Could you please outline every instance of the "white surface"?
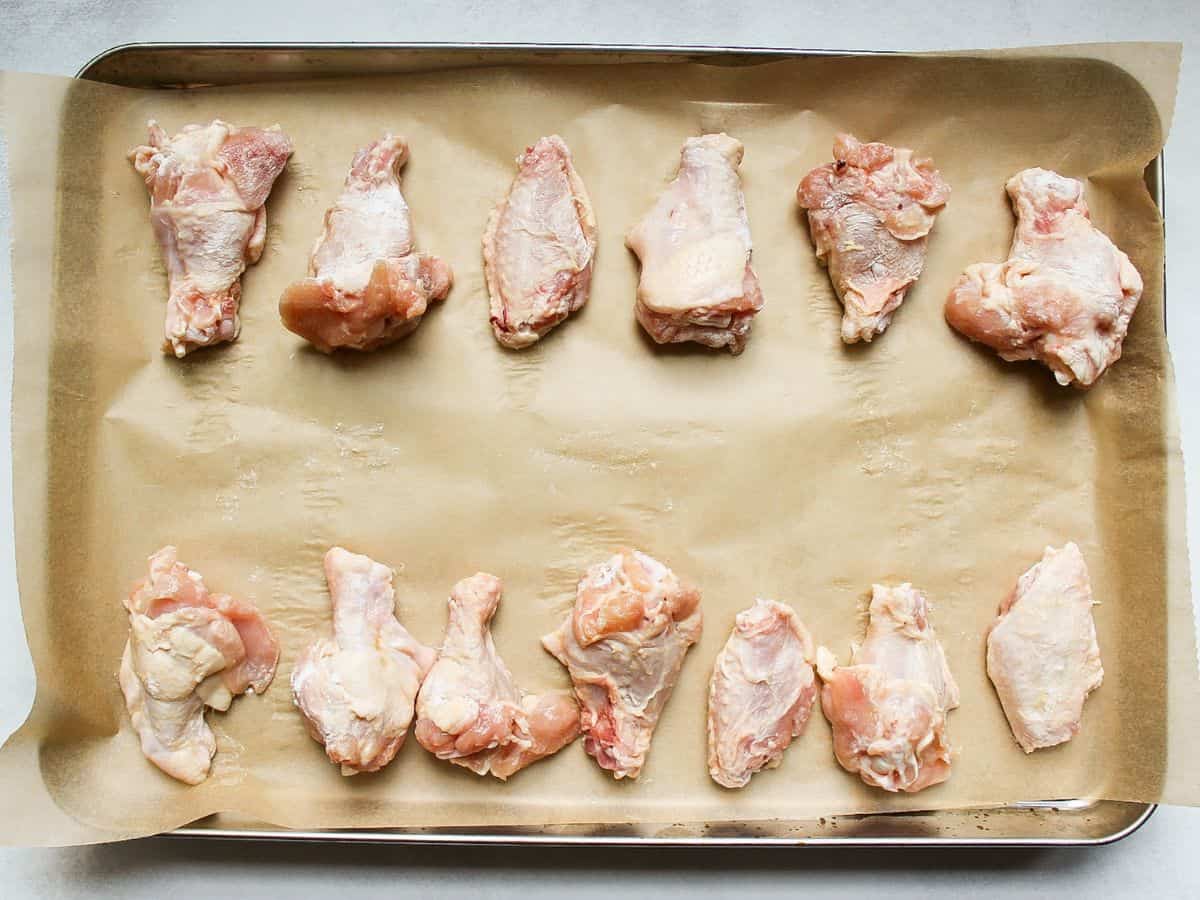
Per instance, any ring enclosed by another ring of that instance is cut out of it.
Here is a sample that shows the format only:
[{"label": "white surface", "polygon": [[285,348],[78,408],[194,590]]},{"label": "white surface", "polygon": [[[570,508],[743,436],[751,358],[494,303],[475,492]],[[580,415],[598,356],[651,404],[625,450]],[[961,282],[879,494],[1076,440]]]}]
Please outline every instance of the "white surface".
[{"label": "white surface", "polygon": [[[859,0],[796,4],[771,0],[742,4],[719,0],[692,4],[618,0],[603,2],[399,2],[222,0],[158,3],[145,0],[0,0],[0,68],[72,75],[87,59],[111,46],[132,41],[517,41],[706,44],[815,48],[942,49],[1121,40],[1183,40],[1185,66],[1173,130],[1167,147],[1169,204],[1169,326],[1180,390],[1185,448],[1200,449],[1200,355],[1185,351],[1200,340],[1200,306],[1191,298],[1200,277],[1200,224],[1191,213],[1200,203],[1200,75],[1187,56],[1200,53],[1200,9],[1195,0],[935,0],[909,4]],[[330,847],[220,844],[153,839],[116,846],[45,851],[0,850],[0,892],[7,896],[116,896],[354,897],[375,894],[424,896],[631,897],[652,891],[692,897],[844,896],[886,885],[890,896],[1016,895],[1183,896],[1200,892],[1200,810],[1161,809],[1139,833],[1120,844],[1101,849],[1011,852],[811,851],[700,852]],[[18,727],[33,699],[33,677],[21,626],[12,565],[8,425],[12,335],[10,263],[6,249],[0,251],[0,508],[0,730],[1,737]],[[6,193],[0,188],[0,249],[8,246],[10,219]],[[1200,503],[1192,497],[1189,533],[1200,535]],[[1196,451],[1187,466],[1189,484],[1199,484]]]}]

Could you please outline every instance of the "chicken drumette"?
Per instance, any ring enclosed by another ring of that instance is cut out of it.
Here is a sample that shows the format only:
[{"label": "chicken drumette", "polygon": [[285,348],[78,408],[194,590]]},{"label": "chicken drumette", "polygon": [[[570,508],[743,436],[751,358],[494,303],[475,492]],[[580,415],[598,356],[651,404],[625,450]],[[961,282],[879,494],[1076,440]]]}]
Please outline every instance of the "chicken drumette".
[{"label": "chicken drumette", "polygon": [[437,652],[415,640],[395,617],[391,569],[366,557],[334,546],[325,556],[324,566],[332,603],[334,635],[311,644],[297,661],[291,680],[293,698],[313,738],[323,744],[331,761],[340,765],[344,775],[376,771],[390,762],[403,744],[413,716],[414,704],[421,682],[433,663]]},{"label": "chicken drumette", "polygon": [[283,324],[325,353],[340,348],[368,351],[401,338],[416,329],[430,302],[444,298],[452,285],[451,268],[441,259],[414,251],[410,211],[400,189],[399,171],[408,158],[408,146],[402,138],[388,135],[356,153],[340,199],[326,212],[324,228],[310,257],[309,277],[287,287],[278,304]]},{"label": "chicken drumette", "polygon": [[496,651],[489,627],[502,595],[502,583],[493,575],[479,573],[456,584],[450,596],[448,626],[437,660],[423,682],[417,701],[415,735],[424,748],[439,757],[483,775],[490,774],[503,780],[539,759],[557,752],[579,734],[579,708],[569,694],[560,691],[535,695],[522,692]]},{"label": "chicken drumette", "polygon": [[240,278],[247,265],[258,261],[264,249],[266,230],[265,201],[292,152],[292,143],[279,129],[239,128],[217,119],[207,126],[187,125],[172,139],[152,120],[149,124],[149,144],[130,151],[130,159],[150,191],[152,224],[167,266],[169,282],[164,348],[180,358],[197,348],[234,340],[239,332]]}]

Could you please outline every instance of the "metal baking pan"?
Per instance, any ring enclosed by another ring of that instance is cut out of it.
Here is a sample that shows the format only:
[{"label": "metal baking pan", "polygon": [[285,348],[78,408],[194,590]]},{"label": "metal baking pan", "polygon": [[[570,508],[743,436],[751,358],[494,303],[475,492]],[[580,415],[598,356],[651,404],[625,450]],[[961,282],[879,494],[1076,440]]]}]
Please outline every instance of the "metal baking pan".
[{"label": "metal baking pan", "polygon": [[[338,830],[320,831],[284,830],[228,815],[213,815],[171,833],[176,836],[232,839],[473,844],[522,844],[692,846],[932,846],[1013,847],[1110,844],[1135,832],[1157,809],[1151,804],[1066,799],[1020,803],[998,808],[830,817],[804,821],[711,825],[547,826],[540,828]],[[140,43],[117,46],[97,56],[77,71],[77,78],[127,87],[169,89],[318,78],[373,76],[499,64],[570,64],[644,62],[746,65],[797,57],[864,55],[858,52],[760,48],[568,44],[236,44]],[[1161,156],[1146,169],[1146,182],[1159,207],[1163,209],[1163,169]]]}]

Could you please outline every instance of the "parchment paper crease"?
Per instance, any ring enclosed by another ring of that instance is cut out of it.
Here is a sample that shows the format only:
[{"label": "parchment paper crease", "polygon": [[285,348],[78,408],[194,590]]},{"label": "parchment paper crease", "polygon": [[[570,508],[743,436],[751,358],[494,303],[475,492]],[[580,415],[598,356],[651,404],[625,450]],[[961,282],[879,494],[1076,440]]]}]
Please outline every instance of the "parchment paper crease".
[{"label": "parchment paper crease", "polygon": [[[1163,226],[1141,176],[1166,139],[1179,57],[1177,45],[1120,45],[983,53],[783,61],[739,67],[674,64],[471,68],[381,79],[154,92],[11,74],[1,83],[15,217],[14,485],[21,603],[39,684],[33,715],[0,753],[0,840],[30,844],[78,843],[161,831],[222,810],[293,828],[790,820],[839,813],[980,806],[1062,797],[1200,803],[1200,717],[1171,368],[1163,331]],[[383,774],[343,779],[306,734],[289,698],[288,677],[300,648],[330,627],[320,556],[335,542],[396,566],[399,617],[424,642],[440,641],[449,586],[480,568],[501,575],[508,589],[494,629],[499,650],[528,690],[566,685],[565,673],[537,644],[568,610],[582,569],[625,543],[650,551],[704,591],[705,634],[688,658],[639,782],[614,783],[575,745],[502,785],[436,761],[411,741]],[[872,791],[835,766],[826,722],[818,715],[782,765],[737,793],[715,787],[705,773],[704,698],[711,663],[739,611],[761,595],[793,604],[818,640],[843,656],[860,633],[870,583],[902,579],[926,589],[964,701],[949,722],[958,757],[949,783],[908,798]],[[1090,393],[1059,389],[1041,366],[1005,364],[947,328],[940,309],[951,282],[968,263],[1005,258],[1014,224],[1002,185],[1017,170],[1034,164],[1085,179],[1094,220],[1130,255],[1147,282],[1121,361]],[[167,279],[149,226],[145,188],[124,157],[154,116],[170,131],[217,116],[242,124],[281,124],[298,149],[270,197],[266,256],[244,277],[243,334],[235,344],[177,361],[159,353]],[[127,626],[120,600],[152,551],[171,541],[214,589],[250,598],[267,613],[284,645],[280,673],[269,693],[210,717],[220,742],[212,778],[194,789],[170,781],[140,756],[114,677]],[[412,144],[404,181],[420,248],[450,260],[457,284],[409,340],[372,356],[320,356],[280,326],[275,307],[283,286],[304,273],[309,250],[355,150],[390,129]],[[722,129],[745,141],[744,186],[766,305],[743,357],[648,343],[631,315],[638,270],[621,237],[674,172],[685,136]],[[836,130],[930,154],[954,190],[931,238],[927,269],[886,334],[872,344],[845,348],[838,338],[839,308],[792,197],[801,175],[828,158]],[[491,205],[505,193],[521,148],[552,131],[565,137],[595,202],[601,243],[590,305],[528,352],[507,352],[490,336],[478,241]],[[983,635],[1001,599],[1047,544],[1080,543],[1092,571],[1106,680],[1086,705],[1082,734],[1067,746],[1026,757],[1012,739],[983,667]]]}]

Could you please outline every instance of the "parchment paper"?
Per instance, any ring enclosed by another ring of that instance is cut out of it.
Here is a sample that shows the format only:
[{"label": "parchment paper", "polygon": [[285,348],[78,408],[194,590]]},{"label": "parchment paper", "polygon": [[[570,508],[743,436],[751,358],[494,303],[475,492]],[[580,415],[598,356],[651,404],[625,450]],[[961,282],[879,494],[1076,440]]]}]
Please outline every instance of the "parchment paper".
[{"label": "parchment paper", "polygon": [[[15,220],[14,486],[22,609],[39,682],[33,715],[0,753],[0,840],[67,844],[157,832],[223,810],[292,828],[783,820],[853,812],[979,806],[1064,797],[1200,803],[1198,697],[1172,377],[1163,330],[1163,226],[1141,175],[1166,138],[1178,64],[1177,45],[1123,45],[981,54],[818,59],[738,67],[674,64],[476,68],[380,79],[150,93],[20,74],[2,80]],[[335,542],[397,567],[398,616],[425,643],[440,641],[450,585],[481,568],[503,577],[507,591],[494,628],[499,650],[527,690],[566,686],[565,673],[537,643],[569,610],[581,571],[621,544],[648,550],[704,591],[705,633],[687,660],[639,781],[615,784],[575,745],[502,784],[434,760],[412,740],[382,774],[344,779],[304,731],[287,684],[298,651],[331,626],[320,557]],[[780,767],[735,793],[716,787],[705,772],[705,692],[712,662],[739,611],[761,595],[793,604],[816,638],[846,659],[872,582],[905,580],[924,588],[964,699],[948,725],[958,756],[948,784],[900,798],[869,789],[834,763],[827,723],[818,714]],[[1147,283],[1120,362],[1088,393],[1058,388],[1042,366],[1005,364],[948,329],[940,311],[950,284],[968,263],[1005,258],[1014,224],[1002,185],[1017,170],[1034,164],[1085,179],[1094,220],[1130,255]],[[246,276],[238,342],[177,361],[159,353],[166,277],[148,220],[146,190],[124,157],[154,116],[170,131],[218,116],[241,124],[281,124],[298,149],[269,199],[266,255]],[[214,589],[253,599],[283,642],[280,671],[270,692],[209,716],[220,744],[211,778],[196,788],[174,783],[141,757],[114,676],[128,624],[120,600],[156,548],[171,541]],[[280,326],[275,307],[283,287],[305,273],[307,255],[356,149],[388,129],[408,137],[412,155],[403,180],[421,250],[448,258],[456,287],[408,340],[372,355],[320,356]],[[650,344],[632,318],[637,266],[621,239],[674,172],[685,136],[722,129],[746,142],[743,178],[765,304],[744,356]],[[840,308],[813,253],[793,190],[842,129],[931,155],[954,191],[933,232],[926,269],[887,333],[870,345],[841,345]],[[530,351],[506,352],[491,337],[478,242],[490,207],[506,192],[521,148],[551,131],[565,137],[595,203],[601,243],[590,304]],[[1082,733],[1068,745],[1026,757],[1015,744],[984,670],[983,639],[998,603],[1044,547],[1078,542],[1091,568],[1106,682],[1086,704]]]}]

